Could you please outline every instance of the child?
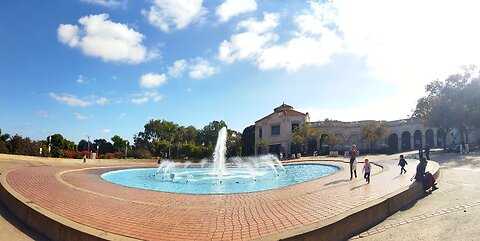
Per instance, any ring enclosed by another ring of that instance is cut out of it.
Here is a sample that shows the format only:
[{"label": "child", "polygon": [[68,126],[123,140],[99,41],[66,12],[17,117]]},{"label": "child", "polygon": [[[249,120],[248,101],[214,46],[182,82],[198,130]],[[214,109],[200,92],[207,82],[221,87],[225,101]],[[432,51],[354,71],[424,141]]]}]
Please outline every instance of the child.
[{"label": "child", "polygon": [[370,181],[371,164],[370,164],[368,159],[365,159],[365,163],[363,167],[362,172],[364,173],[364,177],[366,180],[368,184]]},{"label": "child", "polygon": [[400,155],[400,159],[398,165],[401,166],[401,170],[400,174],[406,173],[407,172],[405,168],[403,167],[406,165],[408,165],[407,161],[405,160],[403,155]]}]

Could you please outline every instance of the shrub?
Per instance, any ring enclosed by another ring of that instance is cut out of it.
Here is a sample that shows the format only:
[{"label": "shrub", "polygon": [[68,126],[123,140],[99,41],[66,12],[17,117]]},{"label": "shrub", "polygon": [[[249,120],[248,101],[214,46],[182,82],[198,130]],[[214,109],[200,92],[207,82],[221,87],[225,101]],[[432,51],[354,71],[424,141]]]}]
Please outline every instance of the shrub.
[{"label": "shrub", "polygon": [[119,151],[112,153],[100,154],[99,158],[102,159],[121,159],[125,157],[123,152]]},{"label": "shrub", "polygon": [[61,150],[62,154],[62,157],[66,158],[77,159],[82,159],[85,155],[88,159],[90,157],[91,153],[92,152],[84,151],[75,151],[65,150]]},{"label": "shrub", "polygon": [[152,157],[151,153],[147,150],[143,149],[136,149],[138,150],[133,150],[128,153],[128,157],[132,157],[138,159],[148,159]]}]

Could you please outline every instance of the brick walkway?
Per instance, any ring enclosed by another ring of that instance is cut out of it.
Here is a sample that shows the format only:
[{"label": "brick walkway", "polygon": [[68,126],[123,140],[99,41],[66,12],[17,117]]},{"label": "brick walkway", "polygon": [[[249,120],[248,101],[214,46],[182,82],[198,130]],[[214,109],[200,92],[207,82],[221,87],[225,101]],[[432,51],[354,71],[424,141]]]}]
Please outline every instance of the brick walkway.
[{"label": "brick walkway", "polygon": [[192,195],[157,192],[124,187],[107,182],[100,178],[100,174],[109,171],[119,169],[119,167],[99,167],[81,168],[77,166],[47,166],[22,168],[9,172],[7,176],[8,184],[16,191],[27,199],[56,214],[81,224],[111,233],[144,240],[238,240],[269,239],[269,235],[284,233],[323,221],[384,196],[410,184],[410,180],[416,165],[414,160],[407,166],[408,174],[400,176],[396,160],[377,162],[385,168],[374,167],[371,183],[367,185],[361,175],[353,181],[349,181],[348,164],[341,162],[319,162],[341,166],[343,170],[327,177],[275,190],[254,193],[222,195]]}]

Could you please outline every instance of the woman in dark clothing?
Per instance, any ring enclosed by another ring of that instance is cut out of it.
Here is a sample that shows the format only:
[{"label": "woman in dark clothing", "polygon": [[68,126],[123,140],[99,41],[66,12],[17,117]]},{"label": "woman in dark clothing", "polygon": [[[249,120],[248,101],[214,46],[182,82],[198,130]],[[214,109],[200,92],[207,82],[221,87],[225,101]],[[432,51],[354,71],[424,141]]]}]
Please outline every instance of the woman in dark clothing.
[{"label": "woman in dark clothing", "polygon": [[417,166],[415,177],[413,177],[417,180],[415,181],[422,182],[424,189],[426,190],[432,187],[432,190],[436,190],[437,189],[435,181],[432,175],[429,172],[427,176],[425,172],[426,170],[427,160],[424,158],[422,158]]},{"label": "woman in dark clothing", "polygon": [[416,171],[415,177],[414,177],[416,181],[423,182],[426,169],[427,162],[425,158],[422,158],[417,166]]},{"label": "woman in dark clothing", "polygon": [[353,174],[355,174],[355,179],[357,176],[356,169],[353,168],[354,162],[357,156],[357,148],[355,144],[353,144],[351,149],[350,152],[350,179],[354,178],[353,177]]}]

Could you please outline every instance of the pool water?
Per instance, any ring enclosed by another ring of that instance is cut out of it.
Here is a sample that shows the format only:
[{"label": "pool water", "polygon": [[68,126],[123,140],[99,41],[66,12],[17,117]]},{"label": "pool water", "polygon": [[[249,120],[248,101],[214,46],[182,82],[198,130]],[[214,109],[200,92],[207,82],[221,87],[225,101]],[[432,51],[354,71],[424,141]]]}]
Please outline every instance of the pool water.
[{"label": "pool water", "polygon": [[252,168],[244,167],[227,167],[220,181],[212,168],[208,167],[203,168],[199,167],[178,168],[177,167],[170,169],[166,174],[161,171],[155,175],[157,168],[147,168],[127,169],[108,172],[101,175],[104,180],[124,186],[149,190],[167,192],[191,194],[227,194],[256,192],[275,189],[300,183],[305,182],[327,176],[337,172],[340,168],[332,165],[316,164],[289,164],[284,165],[285,171],[281,168],[261,167]]}]

